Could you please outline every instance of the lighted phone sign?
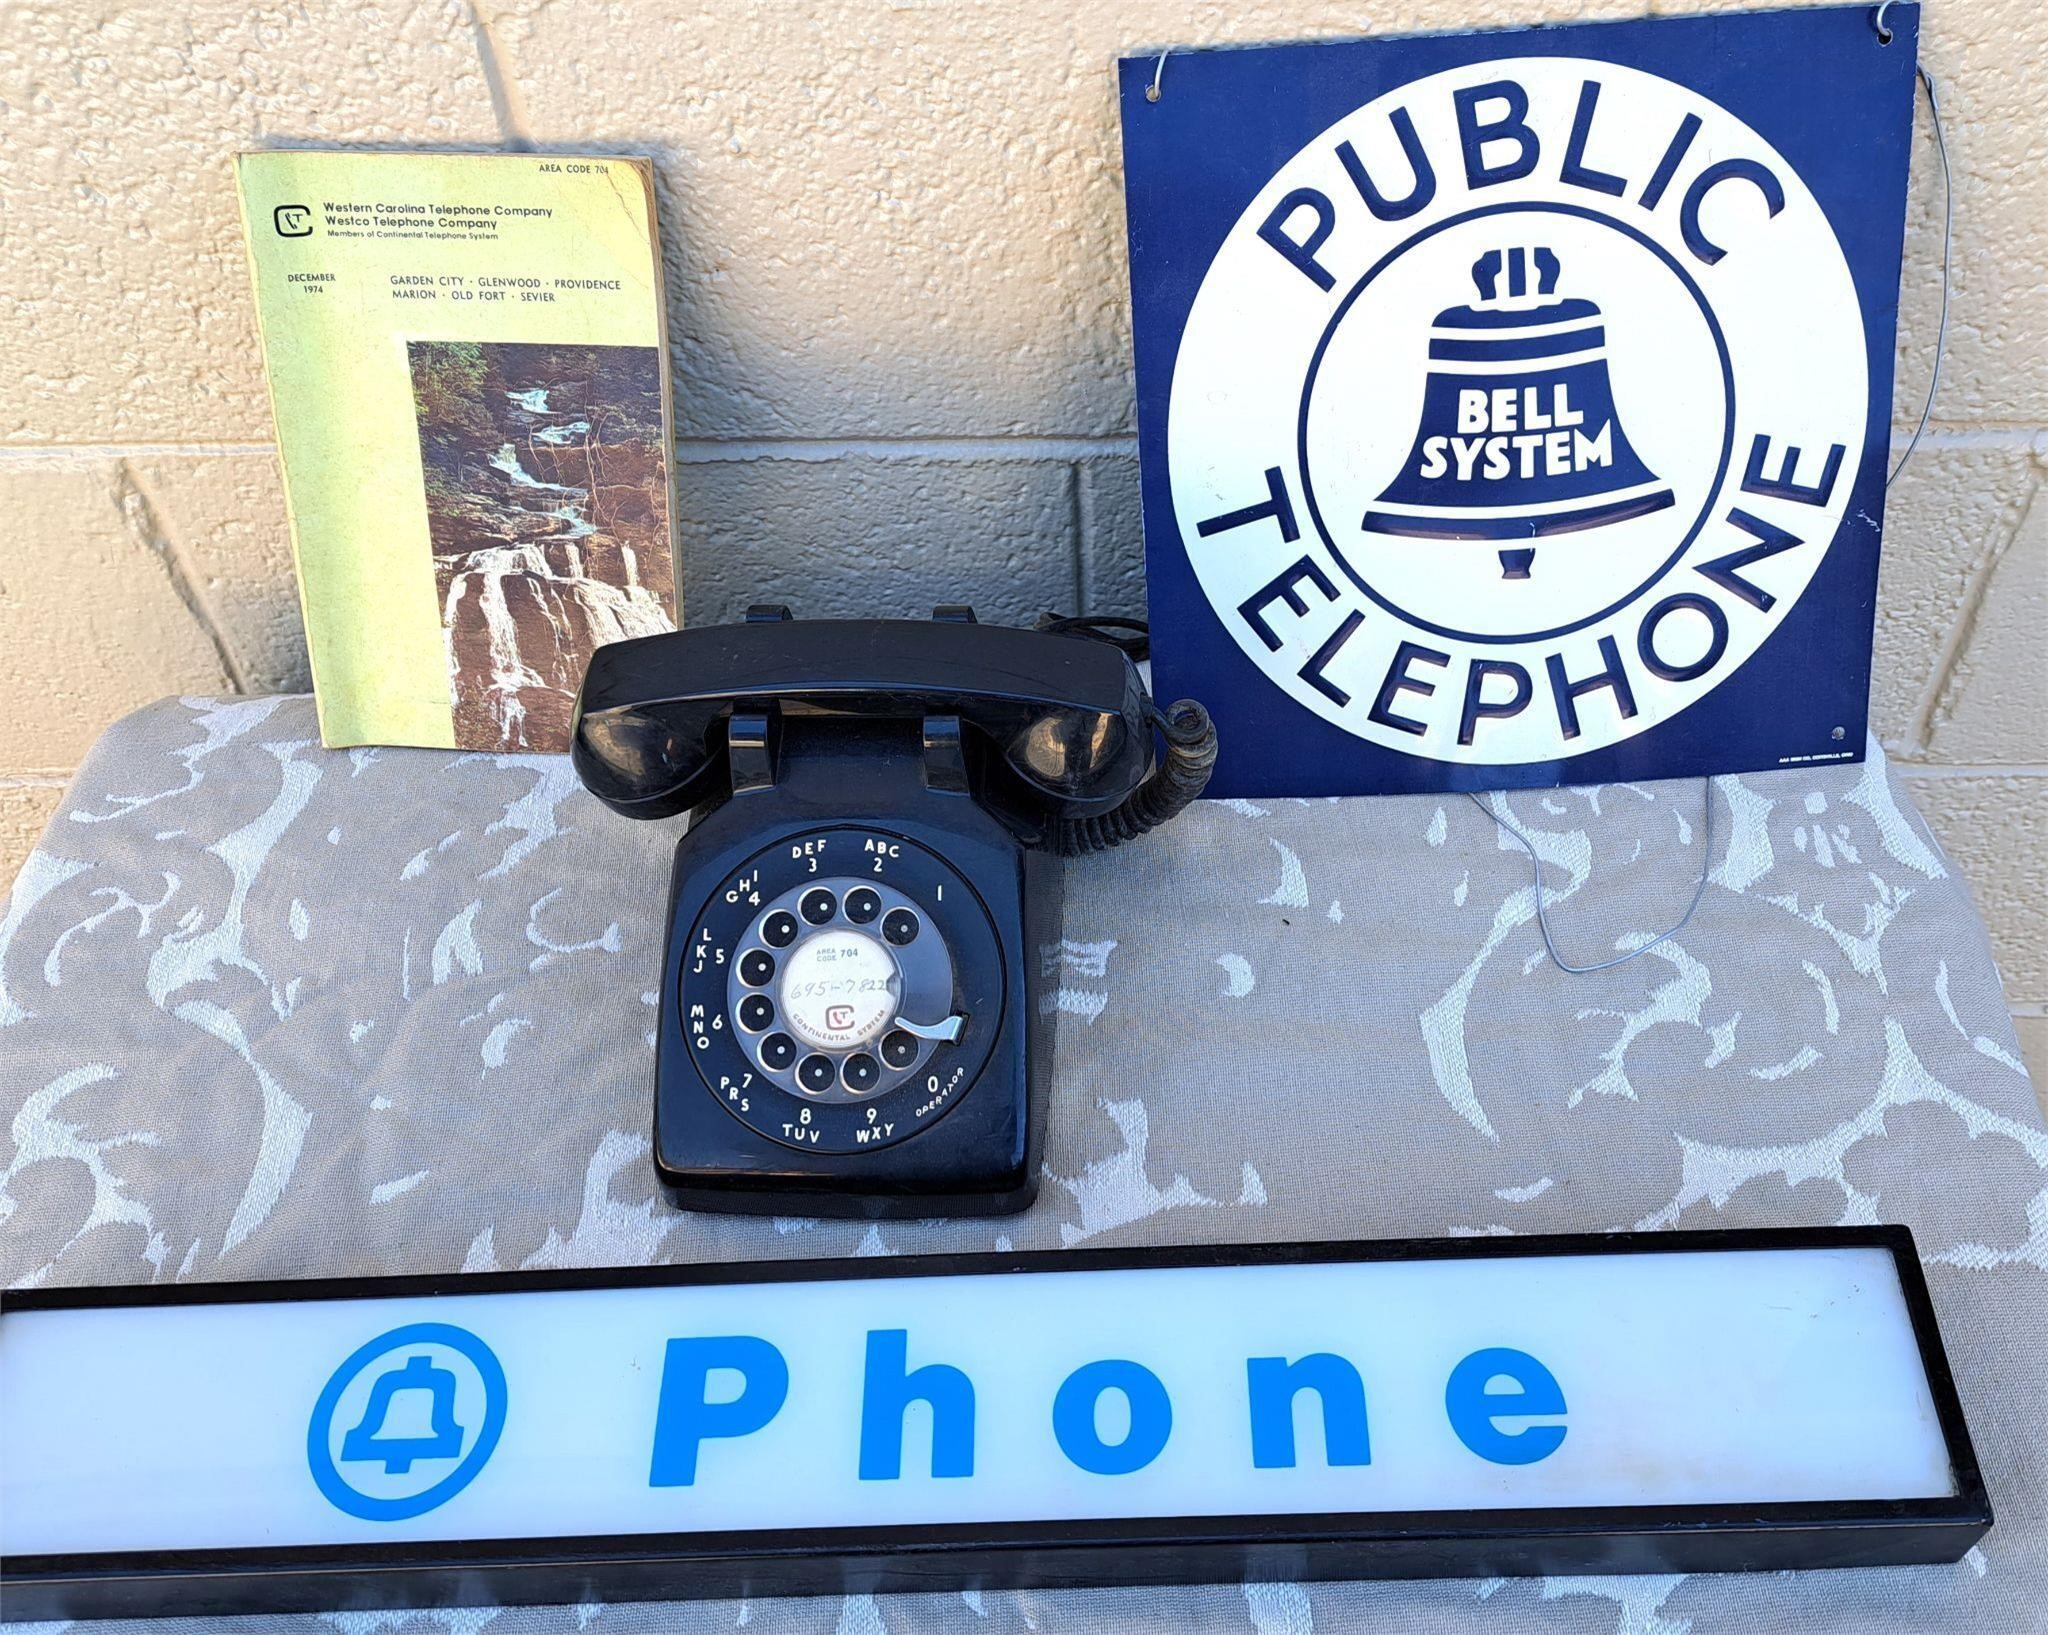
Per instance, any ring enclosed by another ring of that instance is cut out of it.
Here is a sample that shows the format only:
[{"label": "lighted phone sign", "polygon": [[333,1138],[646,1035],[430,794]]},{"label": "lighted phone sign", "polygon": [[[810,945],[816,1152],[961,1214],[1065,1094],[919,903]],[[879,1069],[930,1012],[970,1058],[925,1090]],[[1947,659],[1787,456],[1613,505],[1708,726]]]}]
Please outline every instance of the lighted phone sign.
[{"label": "lighted phone sign", "polygon": [[531,1290],[467,1295],[14,1311],[0,1328],[0,1551],[9,1556],[244,1546],[1068,1520],[1933,1498],[1954,1492],[1954,1476],[1892,1256],[1875,1247],[1201,1266]]}]

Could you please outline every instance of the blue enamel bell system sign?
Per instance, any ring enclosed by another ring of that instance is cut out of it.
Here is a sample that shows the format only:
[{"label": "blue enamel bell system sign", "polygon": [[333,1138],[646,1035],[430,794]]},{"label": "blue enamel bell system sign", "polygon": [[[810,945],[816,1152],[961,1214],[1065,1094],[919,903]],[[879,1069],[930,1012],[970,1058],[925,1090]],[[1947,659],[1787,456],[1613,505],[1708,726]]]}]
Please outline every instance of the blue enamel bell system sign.
[{"label": "blue enamel bell system sign", "polygon": [[1867,6],[1143,56],[1121,64],[1143,497],[1157,687],[1202,698],[1219,723],[1218,795],[1305,795],[1598,782],[1853,760],[1863,753],[1915,68],[1916,6],[1893,5],[1882,42]]}]

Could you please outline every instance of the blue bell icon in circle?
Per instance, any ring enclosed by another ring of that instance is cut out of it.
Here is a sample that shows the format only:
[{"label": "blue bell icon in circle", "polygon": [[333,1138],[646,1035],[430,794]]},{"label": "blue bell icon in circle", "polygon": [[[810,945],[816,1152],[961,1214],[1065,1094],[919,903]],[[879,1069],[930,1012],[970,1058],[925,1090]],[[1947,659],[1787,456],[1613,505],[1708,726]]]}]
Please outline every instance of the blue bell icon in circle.
[{"label": "blue bell icon in circle", "polygon": [[1671,507],[1674,494],[1639,458],[1621,426],[1608,374],[1606,328],[1600,307],[1589,300],[1556,296],[1560,259],[1547,247],[1486,251],[1471,268],[1477,301],[1441,311],[1432,324],[1420,425],[1404,465],[1363,517],[1366,532],[1423,539],[1495,542],[1504,579],[1529,579],[1540,538],[1595,528]]},{"label": "blue bell icon in circle", "polygon": [[[455,1458],[462,1452],[463,1432],[454,1415],[456,1377],[423,1353],[409,1356],[402,1367],[389,1370],[375,1379],[361,1420],[345,1434],[338,1458],[345,1462],[379,1460],[389,1475],[407,1474],[415,1460]],[[428,1410],[423,1433],[405,1435],[406,1415],[402,1409],[399,1430],[391,1430],[393,1402],[416,1393],[426,1394]]]}]

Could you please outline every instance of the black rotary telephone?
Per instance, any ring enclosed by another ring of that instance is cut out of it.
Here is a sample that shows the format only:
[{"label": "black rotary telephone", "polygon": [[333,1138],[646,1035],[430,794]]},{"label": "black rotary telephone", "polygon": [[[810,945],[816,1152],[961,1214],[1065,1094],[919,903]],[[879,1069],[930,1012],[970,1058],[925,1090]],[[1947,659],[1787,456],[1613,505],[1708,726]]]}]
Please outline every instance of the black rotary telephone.
[{"label": "black rotary telephone", "polygon": [[1037,630],[978,625],[967,608],[939,608],[931,621],[797,621],[778,607],[752,609],[745,622],[613,643],[595,651],[577,703],[572,760],[585,785],[612,810],[641,819],[693,814],[675,855],[660,1011],[653,1155],[661,1178],[684,1207],[750,1212],[909,1217],[1013,1213],[1033,1200],[1051,1040],[1043,946],[1059,937],[1059,857],[1113,846],[1167,821],[1201,793],[1215,756],[1214,730],[1199,703],[1152,704],[1122,640],[1073,628],[1114,622],[1059,620]]}]

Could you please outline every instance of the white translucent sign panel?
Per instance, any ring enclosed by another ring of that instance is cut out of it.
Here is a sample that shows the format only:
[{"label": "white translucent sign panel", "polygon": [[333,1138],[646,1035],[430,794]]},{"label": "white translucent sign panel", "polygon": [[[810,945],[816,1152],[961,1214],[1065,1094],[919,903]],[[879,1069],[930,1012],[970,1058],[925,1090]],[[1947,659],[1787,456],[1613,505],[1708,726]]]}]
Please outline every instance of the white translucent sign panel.
[{"label": "white translucent sign panel", "polygon": [[45,1553],[1016,1521],[1940,1498],[1955,1484],[1891,1253],[1868,1247],[1175,1267],[9,1312],[0,1322],[0,1554]]}]

